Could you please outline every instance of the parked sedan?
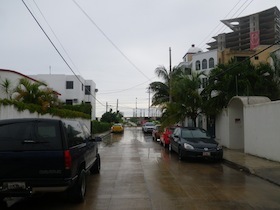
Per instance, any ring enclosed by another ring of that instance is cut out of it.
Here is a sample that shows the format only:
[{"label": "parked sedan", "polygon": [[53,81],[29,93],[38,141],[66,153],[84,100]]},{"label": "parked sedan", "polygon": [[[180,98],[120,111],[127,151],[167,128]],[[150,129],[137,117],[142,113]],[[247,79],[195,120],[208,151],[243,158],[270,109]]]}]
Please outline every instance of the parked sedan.
[{"label": "parked sedan", "polygon": [[111,132],[114,133],[123,133],[124,132],[124,128],[122,124],[121,123],[118,123],[114,124],[111,128]]},{"label": "parked sedan", "polygon": [[210,158],[218,160],[222,160],[223,156],[223,151],[222,146],[217,143],[207,132],[206,130],[200,128],[188,127],[179,127],[174,130],[174,131],[170,138],[171,142],[170,147],[171,151],[174,151],[178,153],[179,159],[182,159],[186,157],[203,158]]}]

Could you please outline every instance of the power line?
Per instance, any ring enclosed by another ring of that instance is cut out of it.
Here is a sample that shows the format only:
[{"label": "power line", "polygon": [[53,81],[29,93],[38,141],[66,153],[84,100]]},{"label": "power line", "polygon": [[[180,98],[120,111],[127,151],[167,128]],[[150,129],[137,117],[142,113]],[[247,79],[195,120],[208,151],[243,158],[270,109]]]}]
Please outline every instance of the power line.
[{"label": "power line", "polygon": [[[22,0],[23,3],[31,15],[38,25],[45,35],[56,51],[68,67],[79,81],[82,85],[83,84],[79,77],[78,77],[74,71],[63,56],[52,41],[41,25],[34,15],[33,14],[31,10],[29,8],[24,1],[25,0]],[[104,106],[106,106],[98,100],[95,96],[91,94],[92,97],[99,103]]]},{"label": "power line", "polygon": [[48,26],[55,37],[60,45],[64,52],[67,56],[69,60],[70,60],[72,64],[79,73],[81,75],[82,75],[79,71],[78,69],[71,58],[66,50],[60,41],[58,37],[48,22],[44,15],[35,1],[36,0],[33,0],[34,3],[36,7],[45,21]]},{"label": "power line", "polygon": [[124,55],[126,54],[122,52],[122,51],[105,33],[86,12],[75,0],[72,0],[74,3],[82,12],[89,20],[99,31],[112,45],[130,64],[139,72],[146,78],[150,81],[152,80],[142,72],[128,57],[128,56]]}]

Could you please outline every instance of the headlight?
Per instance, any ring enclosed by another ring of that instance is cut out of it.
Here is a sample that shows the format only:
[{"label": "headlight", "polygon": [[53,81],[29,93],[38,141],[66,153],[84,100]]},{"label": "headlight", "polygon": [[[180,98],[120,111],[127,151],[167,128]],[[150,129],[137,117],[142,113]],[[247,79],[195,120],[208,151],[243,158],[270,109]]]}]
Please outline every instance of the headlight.
[{"label": "headlight", "polygon": [[189,150],[193,150],[195,148],[191,145],[186,143],[184,143],[184,148]]}]

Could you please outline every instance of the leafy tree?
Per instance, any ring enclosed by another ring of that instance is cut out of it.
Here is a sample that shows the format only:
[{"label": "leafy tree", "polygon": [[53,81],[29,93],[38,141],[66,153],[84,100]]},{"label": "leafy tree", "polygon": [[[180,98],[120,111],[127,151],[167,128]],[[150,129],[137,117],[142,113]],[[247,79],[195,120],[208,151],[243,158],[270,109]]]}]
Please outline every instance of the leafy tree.
[{"label": "leafy tree", "polygon": [[115,112],[114,111],[113,113],[111,108],[110,111],[103,114],[100,120],[102,122],[113,123],[117,123],[122,122],[122,118],[123,116],[119,111]]},{"label": "leafy tree", "polygon": [[203,105],[202,110],[208,115],[214,115],[218,113],[222,108],[226,107],[228,103],[232,97],[237,95],[242,96],[266,96],[273,100],[279,99],[279,86],[275,79],[275,74],[270,65],[268,64],[260,64],[256,66],[252,65],[249,61],[247,62],[238,63],[233,60],[225,65],[221,64],[211,71],[209,77],[208,84],[201,94],[203,99]]}]

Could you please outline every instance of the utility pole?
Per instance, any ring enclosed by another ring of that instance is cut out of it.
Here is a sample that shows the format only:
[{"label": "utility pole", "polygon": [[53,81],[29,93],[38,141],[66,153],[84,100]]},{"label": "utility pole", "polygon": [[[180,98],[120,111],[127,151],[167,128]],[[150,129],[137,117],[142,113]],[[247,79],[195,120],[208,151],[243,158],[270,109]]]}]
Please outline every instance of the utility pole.
[{"label": "utility pole", "polygon": [[171,63],[171,47],[169,47],[169,80],[170,78],[169,85],[169,102],[172,102],[171,91],[171,81],[172,75],[171,74],[172,70]]},{"label": "utility pole", "polygon": [[118,110],[118,100],[117,98],[116,110],[117,113]]},{"label": "utility pole", "polygon": [[137,96],[136,98],[136,118],[137,116]]},{"label": "utility pole", "polygon": [[149,93],[148,91],[149,95],[149,99],[148,110],[148,119],[150,116],[150,86],[148,89]]}]

